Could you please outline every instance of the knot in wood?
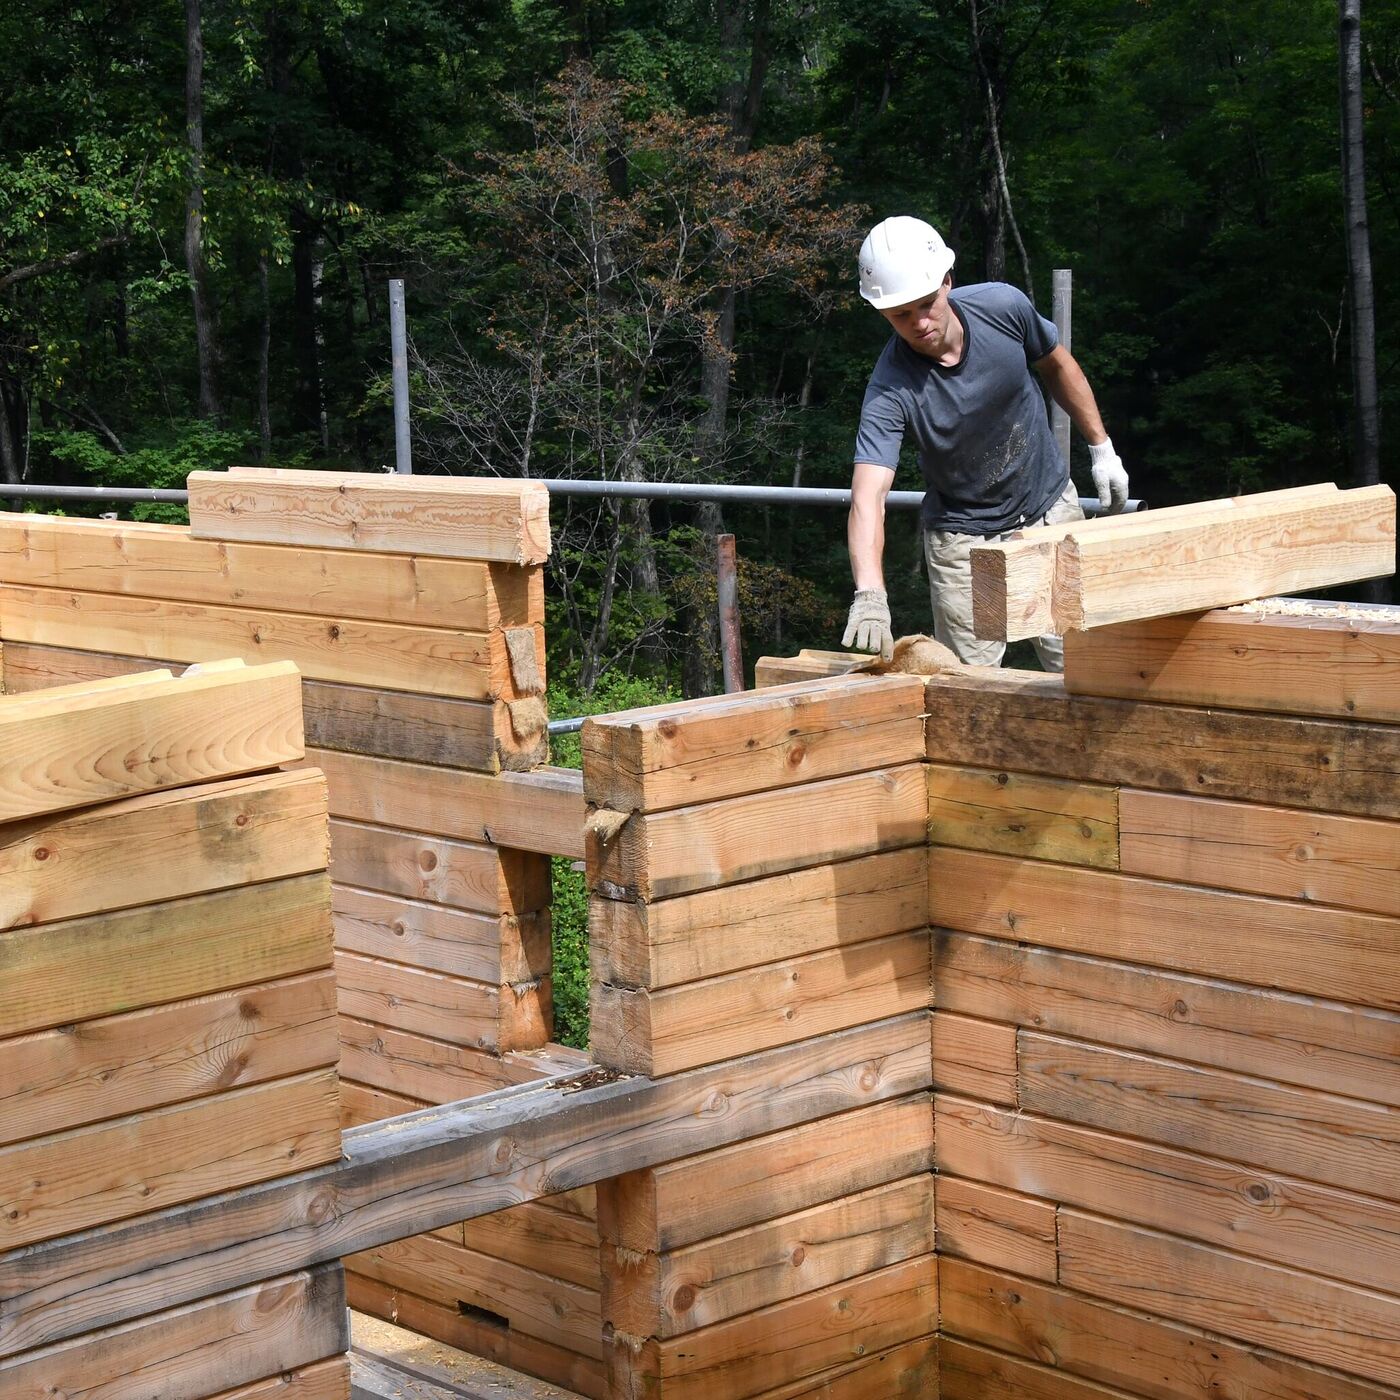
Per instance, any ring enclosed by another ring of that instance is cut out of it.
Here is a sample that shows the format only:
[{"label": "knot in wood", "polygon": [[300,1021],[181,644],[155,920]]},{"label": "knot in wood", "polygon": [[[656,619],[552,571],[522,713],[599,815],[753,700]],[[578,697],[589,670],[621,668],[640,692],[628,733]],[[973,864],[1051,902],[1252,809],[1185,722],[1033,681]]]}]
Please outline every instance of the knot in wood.
[{"label": "knot in wood", "polygon": [[690,1310],[695,1304],[697,1293],[694,1285],[686,1284],[678,1288],[673,1295],[672,1302],[673,1309],[677,1312],[685,1312]]}]

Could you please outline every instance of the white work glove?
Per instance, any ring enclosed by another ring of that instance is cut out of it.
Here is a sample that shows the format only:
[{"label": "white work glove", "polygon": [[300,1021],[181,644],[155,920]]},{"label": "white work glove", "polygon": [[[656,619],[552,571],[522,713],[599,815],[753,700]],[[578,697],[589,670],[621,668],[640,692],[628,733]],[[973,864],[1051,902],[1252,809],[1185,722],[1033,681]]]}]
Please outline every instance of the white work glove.
[{"label": "white work glove", "polygon": [[843,647],[866,651],[878,651],[884,661],[891,659],[893,652],[893,640],[887,594],[883,589],[859,589],[855,592],[842,642]]},{"label": "white work glove", "polygon": [[1129,479],[1125,469],[1109,438],[1106,438],[1101,444],[1089,444],[1092,481],[1097,492],[1100,506],[1108,514],[1119,514],[1126,506],[1129,490]]}]

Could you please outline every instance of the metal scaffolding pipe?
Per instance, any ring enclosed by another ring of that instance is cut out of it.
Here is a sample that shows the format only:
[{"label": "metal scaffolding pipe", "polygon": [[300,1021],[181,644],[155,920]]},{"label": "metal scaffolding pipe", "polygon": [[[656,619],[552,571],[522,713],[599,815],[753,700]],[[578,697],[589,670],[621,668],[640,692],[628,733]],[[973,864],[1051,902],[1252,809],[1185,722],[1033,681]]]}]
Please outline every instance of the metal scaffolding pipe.
[{"label": "metal scaffolding pipe", "polygon": [[[542,482],[553,495],[568,498],[625,498],[765,506],[821,506],[848,507],[852,493],[845,489],[722,485],[698,483],[644,483],[547,479]],[[185,504],[189,497],[184,490],[22,484],[0,484],[0,498],[104,501]],[[917,509],[923,501],[922,491],[890,491],[886,505],[893,509]],[[1096,497],[1079,497],[1087,517],[1102,513]],[[1142,500],[1130,499],[1124,512],[1133,512],[1147,508]]]}]

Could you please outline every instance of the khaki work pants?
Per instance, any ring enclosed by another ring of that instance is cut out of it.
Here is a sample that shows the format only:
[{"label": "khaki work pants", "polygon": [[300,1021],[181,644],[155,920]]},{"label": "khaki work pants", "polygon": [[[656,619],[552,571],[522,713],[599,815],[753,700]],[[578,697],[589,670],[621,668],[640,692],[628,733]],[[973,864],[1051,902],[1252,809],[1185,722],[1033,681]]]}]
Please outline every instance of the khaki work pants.
[{"label": "khaki work pants", "polygon": [[[1005,642],[977,639],[973,632],[970,550],[976,545],[993,542],[1005,536],[990,537],[941,531],[925,532],[925,555],[930,585],[935,640],[949,647],[965,664],[1000,666],[1005,650]],[[1057,524],[1085,518],[1072,480],[1041,521],[1033,523]],[[1063,672],[1063,643],[1058,636],[1048,635],[1035,638],[1033,645],[1046,672]]]}]

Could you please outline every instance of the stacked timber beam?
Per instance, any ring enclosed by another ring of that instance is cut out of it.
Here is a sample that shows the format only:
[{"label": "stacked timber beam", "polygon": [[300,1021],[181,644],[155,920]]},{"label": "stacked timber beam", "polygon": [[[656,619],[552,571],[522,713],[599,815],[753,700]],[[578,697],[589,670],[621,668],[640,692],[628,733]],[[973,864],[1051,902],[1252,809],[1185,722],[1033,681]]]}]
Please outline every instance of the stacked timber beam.
[{"label": "stacked timber beam", "polygon": [[1367,1400],[1400,1396],[1400,730],[1400,621],[1216,612],[1070,634],[1065,678],[970,672],[929,681],[930,916],[934,929],[936,1122],[944,1400],[1001,1395],[1201,1400],[1216,1395]]},{"label": "stacked timber beam", "polygon": [[623,1400],[734,1400],[822,1395],[832,1399],[933,1395],[936,1300],[931,1199],[925,821],[921,682],[902,677],[814,683],[635,711],[584,724],[584,789],[588,798],[593,1055],[602,1065],[663,1078],[711,1065],[720,1079],[702,1112],[724,1116],[743,1086],[724,1077],[746,1055],[785,1046],[824,1078],[857,1087],[863,1099],[850,1111],[600,1183],[598,1197],[610,1396]]},{"label": "stacked timber beam", "polygon": [[[0,698],[0,1275],[21,1279],[35,1250],[157,1212],[337,1161],[340,1153],[326,787],[316,770],[278,771],[304,757],[299,677],[288,662],[248,668],[234,661],[176,679],[166,670]],[[182,1296],[175,1307],[158,1287],[109,1307],[120,1320],[48,1343],[11,1325],[0,1340],[0,1392],[9,1400],[46,1400],[55,1396],[160,1396],[164,1400],[347,1399],[349,1392],[344,1279],[339,1264],[327,1263]],[[86,1304],[101,1311],[105,1289],[90,1281]],[[0,1313],[11,1323],[13,1295],[7,1286]]]},{"label": "stacked timber beam", "polygon": [[974,630],[979,637],[1007,641],[1242,603],[1270,595],[1316,589],[1395,573],[1395,494],[1385,485],[1342,492],[1327,483],[1121,516],[1030,528],[971,551]]},{"label": "stacked timber beam", "polygon": [[[302,672],[309,760],[329,781],[344,1123],[349,1126],[547,1076],[584,1062],[576,1053],[551,1046],[549,853],[582,855],[583,806],[579,776],[545,767],[543,561],[549,552],[548,493],[531,482],[242,470],[191,475],[191,527],[0,515],[0,622],[6,687],[15,691],[227,655],[296,661]],[[601,1385],[594,1262],[589,1342],[568,1307],[589,1311],[579,1258],[597,1253],[591,1188],[574,1197],[398,1245],[357,1262],[349,1288],[358,1307],[417,1319],[412,1325],[578,1390]]]}]

